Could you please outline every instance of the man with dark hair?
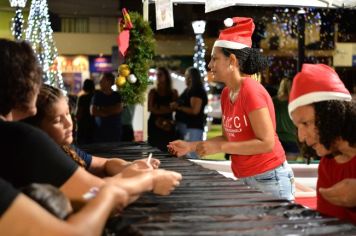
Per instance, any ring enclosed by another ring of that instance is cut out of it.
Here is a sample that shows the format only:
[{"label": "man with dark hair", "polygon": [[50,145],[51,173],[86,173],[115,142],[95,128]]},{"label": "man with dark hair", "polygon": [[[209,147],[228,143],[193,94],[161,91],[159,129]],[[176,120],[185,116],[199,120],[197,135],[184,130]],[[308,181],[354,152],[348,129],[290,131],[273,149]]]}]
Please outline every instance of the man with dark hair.
[{"label": "man with dark hair", "polygon": [[115,79],[113,73],[104,73],[100,81],[100,90],[95,93],[91,102],[90,110],[92,115],[95,117],[96,129],[95,136],[96,142],[117,142],[121,141],[122,126],[121,119],[121,114],[123,107],[121,95],[117,92],[112,90],[112,86],[114,85]]}]

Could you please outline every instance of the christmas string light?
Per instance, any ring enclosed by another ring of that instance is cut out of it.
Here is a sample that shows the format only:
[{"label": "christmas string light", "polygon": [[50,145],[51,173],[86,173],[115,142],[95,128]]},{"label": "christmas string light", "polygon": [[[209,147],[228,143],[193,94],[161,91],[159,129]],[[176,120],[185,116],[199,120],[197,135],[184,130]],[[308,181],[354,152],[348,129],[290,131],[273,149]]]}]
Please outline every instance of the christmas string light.
[{"label": "christmas string light", "polygon": [[205,26],[206,22],[204,21],[195,21],[191,23],[194,31],[196,40],[194,49],[195,51],[193,58],[193,66],[199,70],[201,77],[201,78],[205,78],[207,75],[205,58],[205,54],[206,52],[204,40],[202,34],[203,34],[205,30]]},{"label": "christmas string light", "polygon": [[53,31],[49,19],[47,0],[33,0],[32,2],[28,19],[28,26],[26,30],[26,40],[30,41],[35,52],[43,69],[43,79],[44,83],[49,84],[60,89],[64,90],[63,78],[61,74],[60,67],[57,60],[58,56],[57,48],[53,39]]},{"label": "christmas string light", "polygon": [[15,17],[12,18],[12,26],[11,28],[12,34],[16,40],[20,40],[22,37],[22,33],[24,22],[22,11],[22,9],[21,8],[17,8],[15,13]]},{"label": "christmas string light", "polygon": [[23,8],[25,7],[26,3],[27,0],[10,0],[10,6],[14,8],[16,8],[15,15],[16,16],[12,18],[11,30],[12,34],[16,40],[20,40],[22,37],[22,33],[24,22],[22,11]]}]

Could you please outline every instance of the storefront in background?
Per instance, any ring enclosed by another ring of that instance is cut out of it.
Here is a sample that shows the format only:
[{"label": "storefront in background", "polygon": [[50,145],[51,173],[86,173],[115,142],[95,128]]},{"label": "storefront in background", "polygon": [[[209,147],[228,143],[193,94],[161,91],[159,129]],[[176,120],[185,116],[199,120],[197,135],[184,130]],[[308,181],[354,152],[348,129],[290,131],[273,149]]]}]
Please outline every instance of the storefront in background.
[{"label": "storefront in background", "polygon": [[58,63],[62,72],[62,74],[64,85],[68,93],[69,94],[73,95],[77,95],[81,90],[84,79],[89,78],[90,78],[89,63],[88,57],[86,56],[59,56],[58,59]]},{"label": "storefront in background", "polygon": [[105,72],[112,72],[111,56],[59,56],[58,60],[62,74],[64,85],[68,93],[72,95],[77,95],[81,91],[84,80],[90,78],[94,80],[97,85],[100,79],[100,75]]}]

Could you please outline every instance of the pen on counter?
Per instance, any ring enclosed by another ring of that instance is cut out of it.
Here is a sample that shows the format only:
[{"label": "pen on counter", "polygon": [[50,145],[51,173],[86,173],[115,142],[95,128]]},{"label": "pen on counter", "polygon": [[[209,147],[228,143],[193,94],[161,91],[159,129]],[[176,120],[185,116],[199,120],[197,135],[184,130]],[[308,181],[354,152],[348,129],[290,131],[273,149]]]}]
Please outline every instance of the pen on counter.
[{"label": "pen on counter", "polygon": [[151,163],[152,153],[150,153],[147,159],[147,164],[150,164]]},{"label": "pen on counter", "polygon": [[84,200],[89,200],[95,197],[99,191],[99,188],[95,187],[92,187],[91,189],[82,196]]}]

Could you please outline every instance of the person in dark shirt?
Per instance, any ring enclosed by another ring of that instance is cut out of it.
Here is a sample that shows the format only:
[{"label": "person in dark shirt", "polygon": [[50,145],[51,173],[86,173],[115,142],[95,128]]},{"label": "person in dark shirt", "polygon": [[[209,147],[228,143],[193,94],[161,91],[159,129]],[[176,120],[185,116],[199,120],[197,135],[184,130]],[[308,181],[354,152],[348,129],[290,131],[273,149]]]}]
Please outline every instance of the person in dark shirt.
[{"label": "person in dark shirt", "polygon": [[[170,104],[171,108],[176,111],[176,117],[175,115],[178,138],[188,141],[199,141],[203,140],[204,129],[206,122],[206,116],[204,112],[205,107],[207,104],[207,95],[203,85],[199,70],[193,67],[191,67],[186,70],[185,75],[187,88],[183,92],[180,96],[177,101]],[[187,153],[187,157],[190,158],[197,159],[198,157],[195,152]]]},{"label": "person in dark shirt", "polygon": [[152,88],[149,92],[148,97],[148,110],[150,114],[148,121],[148,143],[153,146],[158,148],[163,151],[167,151],[167,144],[171,141],[175,139],[175,129],[173,121],[173,109],[170,108],[170,103],[175,102],[178,96],[177,90],[172,88],[172,81],[169,70],[164,67],[159,67],[157,70],[157,84],[156,88]]},{"label": "person in dark shirt", "polygon": [[95,93],[92,99],[90,109],[91,113],[95,118],[96,127],[95,136],[95,142],[120,142],[122,133],[121,113],[123,109],[123,105],[121,95],[117,92],[112,90],[112,86],[114,85],[115,79],[113,73],[104,73],[100,81],[100,90]]},{"label": "person in dark shirt", "polygon": [[76,142],[80,145],[85,144],[89,144],[94,142],[95,122],[94,117],[90,113],[90,107],[91,101],[95,91],[94,81],[89,79],[84,80],[83,88],[84,94],[78,97],[77,103],[76,118],[77,123]]}]

